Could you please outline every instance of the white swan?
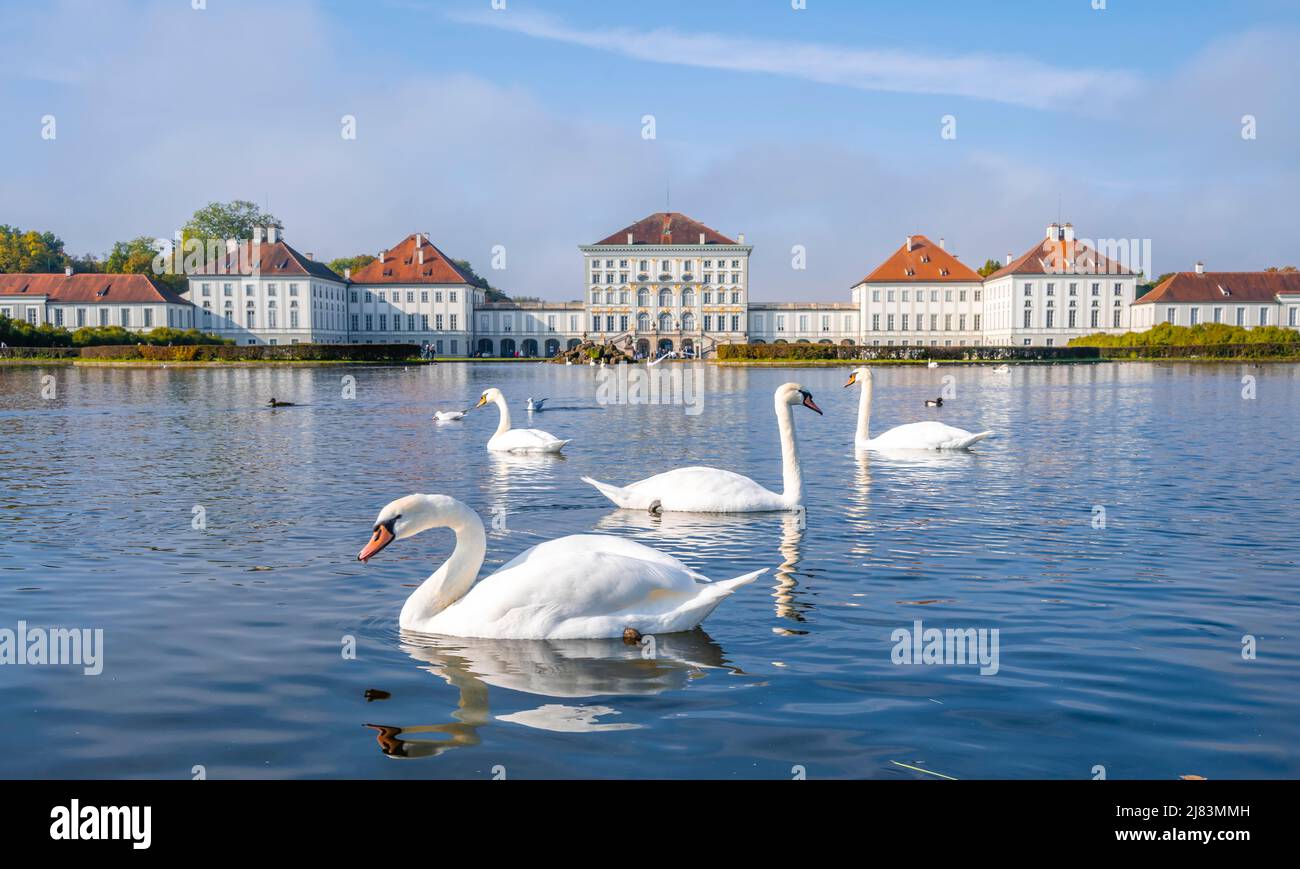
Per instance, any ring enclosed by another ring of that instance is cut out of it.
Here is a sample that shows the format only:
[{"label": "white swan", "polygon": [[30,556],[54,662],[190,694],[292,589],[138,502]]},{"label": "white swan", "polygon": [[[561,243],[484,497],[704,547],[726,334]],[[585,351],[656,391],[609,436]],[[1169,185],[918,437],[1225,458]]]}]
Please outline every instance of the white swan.
[{"label": "white swan", "polygon": [[1010,369],[1008,365],[1004,364],[1001,364],[996,366],[991,369],[993,373],[998,374],[1004,374],[1009,373]]},{"label": "white swan", "polygon": [[454,421],[463,419],[465,415],[465,411],[436,411],[432,417],[439,422],[443,422]]},{"label": "white swan", "polygon": [[939,363],[936,361],[931,361],[927,363],[927,368],[932,369],[936,369],[939,367]]},{"label": "white swan", "polygon": [[489,403],[495,404],[501,413],[497,430],[487,443],[487,450],[497,451],[531,453],[559,453],[570,440],[562,440],[547,432],[537,429],[512,429],[507,402],[499,389],[489,388],[482,395],[474,409],[480,408]]},{"label": "white swan", "polygon": [[730,580],[714,583],[673,557],[628,539],[601,535],[573,535],[551,540],[527,549],[490,576],[477,580],[486,550],[485,528],[478,514],[459,501],[444,495],[415,494],[393,501],[380,511],[370,540],[357,556],[364,563],[391,543],[433,528],[448,527],[456,533],[456,545],[450,557],[413,592],[401,609],[400,628],[424,633],[500,639],[586,639],[624,636],[628,629],[647,635],[694,629],[725,598],[766,571],[762,569]]},{"label": "white swan", "polygon": [[852,372],[845,387],[853,386],[861,377],[862,385],[854,447],[861,450],[894,450],[903,449],[926,450],[946,450],[965,449],[994,433],[990,431],[974,433],[935,421],[927,421],[897,426],[874,438],[869,438],[869,426],[873,389],[873,380],[870,368],[862,367]]},{"label": "white swan", "polygon": [[821,414],[810,393],[795,383],[785,383],[775,391],[774,400],[782,450],[783,492],[779,494],[766,489],[747,477],[730,471],[707,467],[689,467],[676,469],[621,487],[597,481],[589,477],[581,477],[621,508],[695,512],[745,512],[790,510],[802,503],[803,489],[791,410],[792,405],[803,405]]}]

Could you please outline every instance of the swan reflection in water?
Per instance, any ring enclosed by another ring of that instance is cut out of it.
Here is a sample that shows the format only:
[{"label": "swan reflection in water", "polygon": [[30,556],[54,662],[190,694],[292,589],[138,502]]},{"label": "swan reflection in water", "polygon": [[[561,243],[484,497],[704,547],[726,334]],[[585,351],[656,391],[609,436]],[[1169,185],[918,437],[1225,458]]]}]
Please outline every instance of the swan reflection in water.
[{"label": "swan reflection in water", "polygon": [[[735,552],[738,544],[765,548],[770,546],[771,524],[779,515],[781,534],[778,549],[783,561],[777,568],[772,596],[776,602],[775,612],[778,617],[802,623],[813,604],[799,592],[797,565],[801,559],[801,547],[806,525],[806,512],[801,510],[780,512],[720,514],[710,513],[666,512],[656,515],[647,511],[619,510],[601,517],[596,524],[596,530],[617,533],[633,530],[648,538],[680,545],[682,540],[690,540],[695,553],[707,555],[713,550],[728,556]],[[781,634],[803,634],[807,631],[781,627],[773,630]]]},{"label": "swan reflection in water", "polygon": [[[640,638],[640,643],[614,639],[584,640],[498,640],[424,635],[403,631],[401,647],[425,670],[449,683],[459,694],[451,722],[429,725],[401,726],[371,724],[382,752],[392,758],[434,757],[452,749],[480,744],[479,729],[492,721],[489,704],[489,686],[556,699],[651,695],[682,689],[714,668],[741,675],[742,671],[727,662],[723,651],[700,627],[691,631]],[[614,706],[546,703],[534,708],[495,717],[499,721],[555,732],[596,732],[636,729],[640,724],[599,719],[620,714]]]}]

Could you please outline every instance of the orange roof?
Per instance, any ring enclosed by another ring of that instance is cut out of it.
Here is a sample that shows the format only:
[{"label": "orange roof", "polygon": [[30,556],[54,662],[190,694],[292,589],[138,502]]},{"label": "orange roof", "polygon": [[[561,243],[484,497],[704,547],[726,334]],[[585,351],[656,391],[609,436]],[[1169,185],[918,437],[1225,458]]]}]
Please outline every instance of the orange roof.
[{"label": "orange roof", "polygon": [[633,238],[632,243],[639,245],[699,245],[702,234],[706,244],[734,245],[738,243],[715,230],[683,214],[675,212],[661,212],[650,215],[594,244],[599,245],[627,245],[629,233]]},{"label": "orange roof", "polygon": [[352,283],[369,284],[394,283],[405,284],[469,284],[471,279],[422,234],[414,233],[383,253],[383,262],[377,259],[351,273]]},{"label": "orange roof", "polygon": [[1045,238],[1020,257],[987,277],[986,281],[1009,275],[1135,275],[1133,271],[1116,261],[1111,260],[1077,239],[1069,240]]},{"label": "orange roof", "polygon": [[0,274],[0,296],[45,296],[51,301],[63,303],[164,303],[186,305],[190,303],[172,292],[156,284],[150,276],[142,274],[75,274],[70,276],[57,274]]},{"label": "orange roof", "polygon": [[[304,276],[311,275],[322,279],[343,282],[343,278],[332,271],[327,266],[300,253],[281,239],[274,242],[261,242],[254,246],[251,242],[244,242],[249,245],[247,254],[249,261],[259,263],[259,276]],[[237,277],[242,274],[238,250],[225,255],[225,260],[211,270],[196,272],[196,276],[220,276],[231,275]]]},{"label": "orange roof", "polygon": [[1277,295],[1300,295],[1300,272],[1179,272],[1169,277],[1145,295],[1136,300],[1135,304],[1193,302],[1274,302]]},{"label": "orange roof", "polygon": [[911,248],[905,243],[879,266],[858,283],[904,283],[979,282],[983,280],[979,274],[962,263],[952,254],[932,242],[925,235],[912,235]]}]

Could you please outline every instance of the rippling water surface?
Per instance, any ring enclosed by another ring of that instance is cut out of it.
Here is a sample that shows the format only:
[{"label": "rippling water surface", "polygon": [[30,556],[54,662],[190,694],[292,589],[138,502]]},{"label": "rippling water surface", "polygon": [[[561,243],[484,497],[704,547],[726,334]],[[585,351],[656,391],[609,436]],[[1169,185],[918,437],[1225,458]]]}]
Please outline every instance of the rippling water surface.
[{"label": "rippling water surface", "polygon": [[[1296,565],[1300,368],[1123,364],[1013,368],[878,368],[873,430],[926,418],[999,433],[966,455],[856,457],[851,447],[858,391],[844,388],[845,370],[704,370],[701,414],[677,406],[597,405],[595,369],[537,364],[447,364],[424,368],[0,368],[0,624],[103,628],[106,661],[99,677],[72,667],[0,666],[0,776],[186,778],[201,764],[209,777],[759,777],[929,777],[899,763],[959,778],[1106,777],[1300,777],[1300,573]],[[404,597],[451,551],[451,534],[431,531],[362,566],[355,559],[379,508],[409,491],[451,493],[489,521],[487,569],[552,536],[597,531],[629,536],[673,554],[717,580],[766,566],[770,573],[723,603],[698,632],[660,637],[653,660],[619,641],[544,643],[402,637],[395,624]],[[619,512],[578,477],[625,482],[688,463],[725,466],[779,489],[781,476],[771,392],[789,379],[811,390],[826,416],[794,409],[808,493],[806,528],[791,514],[716,517]],[[431,411],[469,406],[488,385],[503,388],[522,426],[527,395],[552,399],[530,423],[573,441],[563,459],[508,459],[485,452],[496,411],[436,426]],[[926,627],[999,630],[999,668],[893,664],[891,633],[919,621]],[[952,375],[957,396],[938,411],[922,406]],[[303,405],[274,411],[258,407],[271,395]],[[1256,377],[1258,398],[1243,399],[1242,375]],[[54,375],[57,398],[41,398],[43,376]],[[356,378],[356,399],[341,396],[344,376]],[[1254,637],[1256,658],[1242,657],[1244,636]],[[392,695],[368,703],[367,688]],[[199,507],[207,529],[191,527]]]}]

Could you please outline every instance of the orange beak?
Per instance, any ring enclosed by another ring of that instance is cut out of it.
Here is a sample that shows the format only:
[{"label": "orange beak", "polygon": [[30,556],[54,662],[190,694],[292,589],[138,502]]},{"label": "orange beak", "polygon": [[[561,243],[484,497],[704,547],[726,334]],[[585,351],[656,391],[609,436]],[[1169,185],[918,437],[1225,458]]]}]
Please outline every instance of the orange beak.
[{"label": "orange beak", "polygon": [[358,559],[364,563],[392,542],[395,537],[386,525],[379,525],[375,529],[371,539],[358,554]]}]

